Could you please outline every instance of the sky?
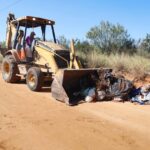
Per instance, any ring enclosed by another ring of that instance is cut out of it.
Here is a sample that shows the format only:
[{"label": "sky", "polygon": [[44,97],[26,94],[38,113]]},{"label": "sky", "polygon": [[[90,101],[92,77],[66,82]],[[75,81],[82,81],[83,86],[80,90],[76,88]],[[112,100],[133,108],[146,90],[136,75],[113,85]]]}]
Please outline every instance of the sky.
[{"label": "sky", "polygon": [[137,40],[141,37],[141,39],[145,37],[147,33],[150,33],[150,0],[6,0],[0,0],[0,41],[5,40],[6,26],[6,19],[9,12],[12,12],[18,17],[30,15],[28,16],[34,16],[51,19],[56,21],[55,30],[57,37],[63,35],[68,39],[77,38],[82,40],[86,40],[86,34],[90,29],[90,28],[100,24],[101,21],[108,21],[115,24],[118,23],[124,26],[127,30],[131,37]]}]

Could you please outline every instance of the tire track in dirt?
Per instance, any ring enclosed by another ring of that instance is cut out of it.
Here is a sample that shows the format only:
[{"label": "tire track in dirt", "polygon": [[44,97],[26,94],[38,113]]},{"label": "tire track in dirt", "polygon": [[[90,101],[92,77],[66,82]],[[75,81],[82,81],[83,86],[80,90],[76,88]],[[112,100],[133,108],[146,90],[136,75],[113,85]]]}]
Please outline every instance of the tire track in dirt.
[{"label": "tire track in dirt", "polygon": [[139,150],[143,149],[145,150],[149,149],[150,143],[149,129],[150,121],[150,111],[148,106],[145,107],[137,106],[128,103],[122,104],[109,102],[107,103],[100,103],[82,104],[74,107],[70,107],[53,99],[50,94],[50,90],[45,90],[39,93],[30,91],[25,84],[8,84],[3,81],[0,76],[0,150],[40,150],[42,149],[47,150],[51,149],[52,150],[74,150],[78,149],[83,150],[100,150],[98,149],[105,150],[111,149],[114,150],[129,150],[134,149]]}]

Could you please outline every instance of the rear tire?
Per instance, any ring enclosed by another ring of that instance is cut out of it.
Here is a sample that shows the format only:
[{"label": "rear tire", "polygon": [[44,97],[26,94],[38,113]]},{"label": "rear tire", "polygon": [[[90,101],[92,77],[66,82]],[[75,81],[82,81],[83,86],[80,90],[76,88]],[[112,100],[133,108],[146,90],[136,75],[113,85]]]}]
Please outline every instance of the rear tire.
[{"label": "rear tire", "polygon": [[5,56],[4,60],[3,58],[2,67],[2,75],[4,80],[9,83],[15,83],[19,81],[20,81],[21,78],[18,76],[16,75],[20,73],[19,72],[17,64],[14,59],[12,55],[8,55],[10,56]]},{"label": "rear tire", "polygon": [[28,86],[30,90],[35,91],[40,91],[43,85],[43,74],[40,69],[41,68],[35,67],[33,67],[29,69],[27,74],[26,79],[27,86]]}]

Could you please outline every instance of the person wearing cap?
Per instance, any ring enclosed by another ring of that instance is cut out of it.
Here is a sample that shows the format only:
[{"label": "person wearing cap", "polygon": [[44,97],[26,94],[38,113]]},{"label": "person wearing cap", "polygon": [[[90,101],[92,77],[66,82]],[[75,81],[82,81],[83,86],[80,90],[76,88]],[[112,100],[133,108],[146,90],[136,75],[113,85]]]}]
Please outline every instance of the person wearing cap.
[{"label": "person wearing cap", "polygon": [[34,39],[35,34],[36,36],[35,32],[31,32],[30,36],[27,36],[26,40],[26,44],[31,48],[32,43]]}]

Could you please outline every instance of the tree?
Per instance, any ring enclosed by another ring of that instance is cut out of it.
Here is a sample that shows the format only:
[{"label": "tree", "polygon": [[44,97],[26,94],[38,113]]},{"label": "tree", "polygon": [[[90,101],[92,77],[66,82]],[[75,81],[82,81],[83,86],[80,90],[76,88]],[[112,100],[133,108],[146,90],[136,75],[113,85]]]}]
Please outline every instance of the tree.
[{"label": "tree", "polygon": [[3,41],[4,42],[0,42],[1,48],[5,48],[6,47],[6,43]]},{"label": "tree", "polygon": [[130,36],[125,28],[119,24],[114,25],[107,21],[107,22],[102,21],[99,25],[92,28],[90,30],[87,34],[86,36],[90,41],[92,44],[93,45],[100,49],[103,53],[109,53],[114,52],[112,53],[120,52],[118,53],[127,52],[131,52],[135,51],[135,47],[134,40],[130,38]]},{"label": "tree", "polygon": [[143,39],[141,43],[140,48],[141,49],[147,52],[150,52],[150,34],[147,34],[145,38]]},{"label": "tree", "polygon": [[88,52],[94,49],[95,48],[91,45],[90,45],[88,41],[81,41],[78,39],[76,39],[75,42],[75,49],[84,53]]},{"label": "tree", "polygon": [[69,48],[70,44],[69,46],[70,42],[68,39],[67,40],[65,36],[59,36],[57,40],[59,41],[57,42],[67,48]]}]

